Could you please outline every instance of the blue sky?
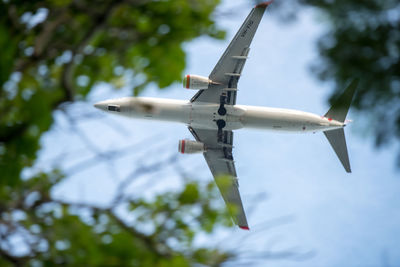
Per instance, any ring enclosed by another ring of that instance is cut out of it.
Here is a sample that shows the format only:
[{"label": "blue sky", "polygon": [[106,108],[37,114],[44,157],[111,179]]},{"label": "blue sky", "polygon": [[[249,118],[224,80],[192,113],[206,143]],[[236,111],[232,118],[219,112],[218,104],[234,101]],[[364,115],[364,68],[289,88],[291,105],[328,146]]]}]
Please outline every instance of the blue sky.
[{"label": "blue sky", "polygon": [[[244,254],[248,251],[256,252],[275,251],[290,249],[303,252],[312,251],[314,256],[304,261],[283,260],[259,260],[259,266],[265,266],[265,261],[272,266],[381,266],[386,262],[393,266],[400,263],[400,218],[398,211],[400,207],[400,179],[394,163],[396,146],[377,151],[372,144],[372,138],[365,134],[366,118],[350,111],[349,118],[355,121],[345,129],[353,174],[347,174],[322,133],[312,134],[293,134],[243,129],[235,132],[234,140],[235,144],[234,155],[243,200],[251,230],[247,232],[236,229],[220,232],[213,240],[213,244],[230,239],[229,248],[233,248]],[[70,173],[70,177],[53,192],[58,197],[104,204],[110,199],[118,181],[132,170],[131,165],[155,162],[177,152],[178,139],[192,138],[184,125],[161,122],[141,121],[103,115],[102,119],[85,121],[76,125],[98,149],[103,151],[115,147],[125,147],[138,142],[138,147],[133,147],[131,153],[124,155],[112,164],[99,164],[75,174],[77,158],[92,158],[93,152],[85,149],[75,130],[70,130],[65,116],[60,112],[55,113],[57,124],[42,140],[43,148],[37,168],[46,168],[50,166],[53,158],[61,153],[67,153],[62,167]],[[291,108],[323,115],[328,109],[327,98],[331,89],[331,84],[318,82],[309,71],[310,64],[318,58],[316,39],[325,29],[318,23],[312,10],[301,10],[297,22],[290,24],[280,24],[271,14],[275,10],[272,4],[264,16],[252,44],[249,57],[239,83],[238,104]],[[186,73],[197,74],[207,76],[250,10],[252,5],[246,9],[246,1],[225,2],[218,10],[222,11],[236,7],[232,15],[218,17],[218,24],[228,32],[226,41],[216,41],[203,36],[185,45],[188,56]],[[171,188],[178,187],[181,181],[174,165],[148,175],[135,183],[128,190],[135,194],[151,195]],[[202,155],[179,155],[179,166],[196,179],[207,181],[212,178]],[[90,97],[90,103],[77,103],[71,107],[72,114],[93,112],[92,103],[109,98],[131,95],[128,89],[114,92],[106,86],[99,86]],[[181,84],[177,84],[164,91],[150,87],[143,96],[184,99],[188,99],[196,92],[182,88]],[[265,231],[266,223],[281,218],[284,224]],[[266,198],[258,200],[254,197],[264,193]],[[140,147],[144,140],[152,146]]]}]

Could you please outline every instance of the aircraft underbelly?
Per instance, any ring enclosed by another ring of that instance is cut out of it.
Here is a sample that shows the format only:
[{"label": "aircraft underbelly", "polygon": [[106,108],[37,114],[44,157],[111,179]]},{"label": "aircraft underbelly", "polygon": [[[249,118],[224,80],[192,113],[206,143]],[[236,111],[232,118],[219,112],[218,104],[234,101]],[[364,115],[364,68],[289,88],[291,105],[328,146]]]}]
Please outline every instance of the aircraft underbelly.
[{"label": "aircraft underbelly", "polygon": [[225,106],[226,110],[226,114],[222,115],[218,114],[219,105],[213,104],[202,103],[200,104],[192,104],[190,118],[188,125],[196,128],[211,129],[218,129],[217,125],[217,121],[222,120],[225,122],[224,130],[234,130],[239,129],[243,127],[240,117],[243,115],[244,111],[238,108],[231,106]]},{"label": "aircraft underbelly", "polygon": [[176,122],[186,123],[190,120],[190,116],[191,104],[185,101],[177,101],[166,99],[144,98],[132,98],[129,107],[128,116],[134,118],[146,119],[151,120],[156,120]]},{"label": "aircraft underbelly", "polygon": [[300,132],[319,131],[326,129],[331,129],[332,126],[323,117],[310,113],[287,109],[268,108],[260,107],[237,106],[245,110],[245,114],[241,117],[241,121],[244,127],[279,131],[296,131]]},{"label": "aircraft underbelly", "polygon": [[261,107],[234,105],[236,106],[225,105],[226,114],[221,115],[217,112],[221,105],[210,103],[192,103],[180,100],[149,98],[142,97],[136,98],[130,97],[108,101],[106,105],[116,106],[115,111],[111,111],[115,114],[142,119],[167,121],[183,123],[196,128],[209,129],[218,129],[217,122],[223,120],[225,125],[224,130],[236,130],[242,128],[254,128],[279,131],[297,131],[301,132],[330,130],[343,127],[342,123],[337,125],[326,118],[311,113],[293,110]]}]

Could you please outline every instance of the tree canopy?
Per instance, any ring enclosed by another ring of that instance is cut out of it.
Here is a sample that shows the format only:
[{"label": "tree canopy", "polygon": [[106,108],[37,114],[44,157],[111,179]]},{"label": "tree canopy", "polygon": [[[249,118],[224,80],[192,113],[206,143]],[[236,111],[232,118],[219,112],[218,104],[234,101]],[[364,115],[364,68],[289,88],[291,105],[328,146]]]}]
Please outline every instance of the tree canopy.
[{"label": "tree canopy", "polygon": [[[84,100],[97,84],[106,83],[117,89],[129,85],[136,96],[152,82],[162,89],[181,79],[185,64],[184,43],[202,35],[223,39],[224,33],[215,24],[213,12],[220,1],[202,0],[167,0],[163,1],[141,0],[90,1],[56,0],[13,1],[3,0],[0,5],[0,47],[1,51],[0,72],[0,265],[42,264],[49,265],[55,263],[68,264],[115,265],[188,266],[197,263],[217,266],[233,255],[213,248],[194,247],[195,235],[212,232],[215,227],[230,225],[228,216],[208,201],[216,197],[216,192],[211,184],[200,184],[189,181],[180,192],[168,192],[157,196],[152,200],[116,195],[110,206],[97,206],[84,203],[70,203],[52,197],[52,188],[66,178],[61,169],[25,175],[23,171],[35,164],[40,148],[40,139],[54,124],[53,112],[58,109],[68,112],[65,106],[78,100]],[[330,99],[335,100],[350,79],[356,77],[361,79],[353,105],[370,120],[377,146],[400,139],[400,14],[398,1],[297,0],[297,5],[274,2],[276,9],[290,15],[290,7],[311,6],[320,11],[320,19],[329,29],[318,42],[320,57],[313,66],[314,73],[322,80],[335,82],[335,90]],[[135,216],[135,225],[123,218]],[[123,208],[122,215],[117,208]],[[149,228],[143,227],[149,222]]]},{"label": "tree canopy", "polygon": [[400,139],[400,7],[398,1],[394,0],[381,1],[377,0],[364,1],[328,0],[299,0],[294,3],[286,4],[276,2],[278,9],[283,16],[284,20],[295,17],[296,9],[306,6],[312,7],[318,11],[318,20],[327,27],[326,33],[320,37],[318,42],[319,56],[312,66],[313,71],[322,81],[334,81],[335,88],[330,101],[334,101],[343,90],[348,82],[354,78],[359,78],[360,82],[352,105],[369,121],[369,130],[375,137],[375,145],[380,146],[394,141],[398,143]]},{"label": "tree canopy", "polygon": [[0,139],[2,156],[0,162],[4,183],[11,184],[18,183],[21,170],[34,162],[39,147],[38,140],[43,132],[49,129],[52,123],[52,110],[67,102],[85,98],[95,84],[102,82],[112,83],[117,88],[125,84],[127,75],[131,74],[136,78],[132,87],[136,94],[142,90],[151,82],[155,82],[159,88],[164,88],[179,80],[185,67],[185,54],[182,47],[183,43],[201,35],[207,35],[221,39],[225,34],[216,28],[211,15],[219,1],[183,1],[2,1],[1,6],[2,14],[8,14],[0,18],[0,46],[2,53],[0,83],[2,87],[0,93]]},{"label": "tree canopy", "polygon": [[[110,206],[98,206],[85,203],[69,203],[53,197],[51,190],[66,177],[61,170],[24,174],[24,170],[34,165],[38,154],[41,136],[53,126],[53,110],[65,110],[66,104],[85,99],[93,88],[100,83],[110,84],[116,89],[129,85],[135,94],[139,94],[150,82],[162,89],[181,79],[185,64],[185,52],[182,44],[202,35],[207,35],[213,38],[224,38],[224,32],[217,28],[212,13],[220,1],[169,0],[165,1],[137,0],[110,1],[38,0],[34,1],[0,1],[0,49],[2,53],[0,64],[0,233],[0,265],[42,264],[47,266],[55,263],[79,265],[160,266],[187,266],[197,263],[217,266],[230,255],[216,249],[192,246],[196,234],[212,232],[217,225],[230,225],[229,217],[216,206],[210,204],[210,199],[219,197],[211,184],[206,185],[188,181],[181,192],[168,192],[157,196],[152,200],[128,197],[118,193]],[[125,219],[131,216],[136,217],[135,225]]]}]

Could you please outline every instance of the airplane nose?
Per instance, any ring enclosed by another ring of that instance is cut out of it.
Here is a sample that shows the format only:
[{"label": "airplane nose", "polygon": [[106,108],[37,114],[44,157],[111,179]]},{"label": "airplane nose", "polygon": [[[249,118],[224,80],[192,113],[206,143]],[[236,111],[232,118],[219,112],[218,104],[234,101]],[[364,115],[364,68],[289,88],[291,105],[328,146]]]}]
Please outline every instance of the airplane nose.
[{"label": "airplane nose", "polygon": [[108,106],[107,103],[106,104],[103,100],[102,102],[95,103],[93,106],[98,109],[105,111],[106,111]]}]

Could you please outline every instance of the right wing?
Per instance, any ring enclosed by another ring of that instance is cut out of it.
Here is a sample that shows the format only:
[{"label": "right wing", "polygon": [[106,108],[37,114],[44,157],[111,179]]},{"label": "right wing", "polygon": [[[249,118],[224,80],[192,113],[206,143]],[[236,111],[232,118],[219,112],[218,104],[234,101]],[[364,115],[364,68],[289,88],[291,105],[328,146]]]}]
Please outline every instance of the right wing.
[{"label": "right wing", "polygon": [[257,5],[253,8],[239,30],[236,34],[220,59],[209,76],[209,79],[214,82],[208,89],[199,91],[191,100],[191,102],[196,102],[194,101],[216,103],[220,104],[221,100],[221,94],[225,95],[224,100],[225,104],[236,105],[236,98],[237,84],[242,71],[250,49],[250,45],[267,6],[273,1],[268,1]]},{"label": "right wing", "polygon": [[[189,130],[198,142],[203,142],[208,149],[203,154],[224,200],[229,210],[232,205],[235,211],[232,217],[234,221],[240,228],[248,230],[249,229],[243,206],[238,188],[238,181],[232,154],[233,132],[231,131],[222,131],[221,136],[218,136],[218,130],[204,129],[195,129],[189,126]],[[227,176],[230,178],[227,180],[218,180],[218,176]]]}]

